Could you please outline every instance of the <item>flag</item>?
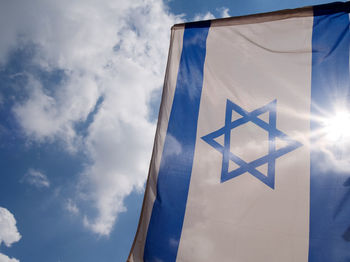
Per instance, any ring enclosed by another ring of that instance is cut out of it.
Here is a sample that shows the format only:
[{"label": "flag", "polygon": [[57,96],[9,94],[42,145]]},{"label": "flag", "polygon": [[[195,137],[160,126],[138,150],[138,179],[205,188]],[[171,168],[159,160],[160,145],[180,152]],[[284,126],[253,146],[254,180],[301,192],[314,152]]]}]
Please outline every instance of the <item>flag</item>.
[{"label": "flag", "polygon": [[169,55],[154,147],[140,220],[128,262],[215,262],[343,262],[350,261],[350,167],[349,26],[350,3],[333,3],[325,5],[248,16],[180,24],[172,28]]}]

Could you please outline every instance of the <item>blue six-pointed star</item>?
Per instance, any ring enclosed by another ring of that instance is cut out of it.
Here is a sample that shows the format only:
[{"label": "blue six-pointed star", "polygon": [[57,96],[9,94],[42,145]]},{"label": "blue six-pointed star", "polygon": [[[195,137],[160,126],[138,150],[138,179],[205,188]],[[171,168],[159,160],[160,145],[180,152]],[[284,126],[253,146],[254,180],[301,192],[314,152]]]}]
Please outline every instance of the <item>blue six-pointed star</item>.
[{"label": "blue six-pointed star", "polygon": [[[250,112],[247,111],[231,101],[227,100],[226,106],[225,125],[221,128],[201,138],[223,155],[222,162],[221,183],[241,175],[246,172],[248,172],[268,186],[273,189],[275,188],[275,162],[277,158],[294,150],[301,146],[301,143],[292,139],[284,133],[276,128],[276,107],[277,101],[275,100],[264,106]],[[248,163],[232,152],[230,148],[231,142],[231,130],[247,123],[251,122],[268,132],[268,154]],[[267,175],[265,175],[255,168],[265,164],[268,164]],[[269,111],[269,118],[268,123],[257,117]],[[276,138],[283,140],[285,145],[282,148],[276,149]],[[236,163],[239,167],[234,170],[229,172],[229,161]],[[224,134],[224,146],[215,141],[215,138],[222,136]],[[232,121],[232,112],[234,111],[241,115],[239,119]]]}]

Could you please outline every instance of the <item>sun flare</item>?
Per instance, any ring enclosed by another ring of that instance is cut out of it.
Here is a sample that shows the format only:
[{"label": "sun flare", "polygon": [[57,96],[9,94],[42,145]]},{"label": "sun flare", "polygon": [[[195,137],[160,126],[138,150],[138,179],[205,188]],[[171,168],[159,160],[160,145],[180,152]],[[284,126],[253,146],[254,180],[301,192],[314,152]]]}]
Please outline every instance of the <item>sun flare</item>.
[{"label": "sun flare", "polygon": [[327,139],[331,141],[336,141],[338,142],[347,138],[350,138],[350,112],[346,111],[338,111],[340,112],[336,112],[333,116],[329,118],[324,120],[324,132]]}]

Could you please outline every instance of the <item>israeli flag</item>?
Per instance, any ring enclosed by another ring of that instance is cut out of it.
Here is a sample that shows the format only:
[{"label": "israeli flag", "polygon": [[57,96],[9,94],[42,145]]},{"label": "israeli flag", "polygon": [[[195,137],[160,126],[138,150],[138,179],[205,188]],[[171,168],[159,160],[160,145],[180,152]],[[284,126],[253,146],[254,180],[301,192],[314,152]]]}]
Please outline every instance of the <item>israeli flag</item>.
[{"label": "israeli flag", "polygon": [[327,5],[249,16],[175,25],[172,29],[171,42],[162,100],[148,181],[139,225],[128,261],[133,262],[308,262],[350,262],[350,144],[349,49],[350,44],[349,21],[350,3],[335,3]]}]

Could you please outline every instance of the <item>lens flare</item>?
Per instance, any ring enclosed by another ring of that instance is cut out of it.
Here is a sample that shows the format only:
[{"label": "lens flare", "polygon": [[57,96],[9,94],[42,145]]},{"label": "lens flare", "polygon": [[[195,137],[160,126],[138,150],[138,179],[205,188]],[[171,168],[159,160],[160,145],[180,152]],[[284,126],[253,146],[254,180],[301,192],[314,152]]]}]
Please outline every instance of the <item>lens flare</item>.
[{"label": "lens flare", "polygon": [[339,142],[350,138],[350,113],[347,111],[339,111],[341,112],[336,112],[335,115],[329,118],[324,120],[324,130],[325,136],[328,140],[336,142],[336,141]]}]

